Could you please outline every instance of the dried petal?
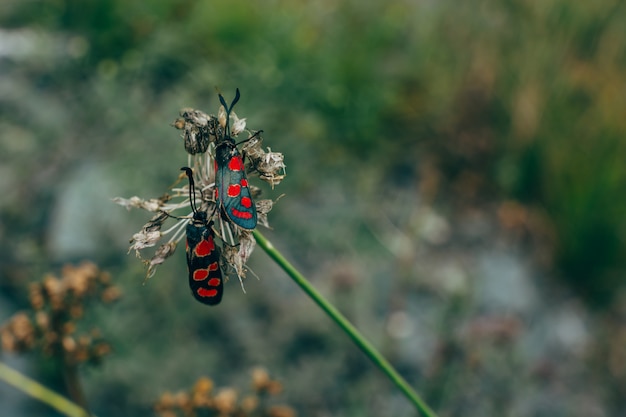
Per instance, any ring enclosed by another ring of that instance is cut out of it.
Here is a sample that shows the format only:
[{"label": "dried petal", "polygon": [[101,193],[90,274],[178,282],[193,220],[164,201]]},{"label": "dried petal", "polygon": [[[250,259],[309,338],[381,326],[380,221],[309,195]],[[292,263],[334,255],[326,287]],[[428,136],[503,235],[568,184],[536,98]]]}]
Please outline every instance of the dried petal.
[{"label": "dried petal", "polygon": [[151,247],[155,245],[161,237],[161,232],[159,231],[149,232],[145,231],[141,231],[141,232],[134,234],[131,240],[132,245],[130,246],[129,251],[133,249],[136,251],[136,257],[141,258],[139,251],[148,247]]},{"label": "dried petal", "polygon": [[248,141],[243,145],[243,150],[255,166],[260,159],[264,158],[265,152],[261,146],[263,140],[261,136],[257,131],[254,134],[250,136]]},{"label": "dried petal", "polygon": [[269,183],[273,187],[281,182],[286,177],[286,167],[284,163],[284,157],[282,153],[272,152],[269,147],[267,152],[264,157],[257,165],[256,168],[259,171],[261,179]]},{"label": "dried petal", "polygon": [[239,251],[238,253],[244,265],[247,262],[253,251],[256,245],[256,241],[250,231],[243,231],[239,238],[240,245],[239,246]]},{"label": "dried petal", "polygon": [[246,118],[240,119],[237,116],[235,112],[231,112],[231,118],[233,119],[233,123],[232,123],[230,128],[231,130],[231,135],[236,136],[240,133],[245,130],[246,124]]},{"label": "dried petal", "polygon": [[146,274],[146,278],[152,277],[156,271],[156,267],[161,264],[169,257],[174,253],[176,248],[177,244],[176,242],[170,242],[160,246],[157,250],[152,258],[148,262],[148,269]]},{"label": "dried petal", "polygon": [[129,199],[125,199],[120,197],[116,197],[112,199],[112,201],[130,210],[132,208],[140,208],[152,212],[161,211],[164,203],[168,201],[171,197],[169,195],[165,195],[161,197],[162,198],[145,200],[138,197],[134,196]]}]

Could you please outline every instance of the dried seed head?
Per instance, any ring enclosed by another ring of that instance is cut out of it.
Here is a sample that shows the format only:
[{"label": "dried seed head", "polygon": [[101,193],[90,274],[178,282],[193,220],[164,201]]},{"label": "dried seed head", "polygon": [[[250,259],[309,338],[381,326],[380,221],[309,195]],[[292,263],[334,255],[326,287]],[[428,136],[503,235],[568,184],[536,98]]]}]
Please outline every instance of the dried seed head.
[{"label": "dried seed head", "polygon": [[72,353],[76,348],[76,341],[71,336],[67,336],[62,339],[62,345],[64,350],[68,353]]},{"label": "dried seed head", "polygon": [[48,330],[50,326],[50,316],[45,312],[41,311],[37,311],[35,314],[35,322],[40,331],[44,331],[44,332]]},{"label": "dried seed head", "polygon": [[51,275],[47,275],[44,279],[43,283],[43,287],[46,297],[49,301],[50,305],[53,310],[57,310],[61,309],[62,305],[62,301],[64,290],[62,282],[58,279]]},{"label": "dried seed head", "polygon": [[214,116],[208,115],[203,112],[189,108],[181,109],[180,114],[181,118],[176,119],[172,125],[177,129],[183,130],[182,136],[184,140],[184,145],[187,152],[192,155],[205,153],[208,149],[210,143],[215,141],[216,135],[215,129],[217,122]]},{"label": "dried seed head", "polygon": [[214,382],[209,378],[205,377],[200,377],[196,382],[193,389],[196,392],[204,394],[209,394],[212,390],[214,386]]},{"label": "dried seed head", "polygon": [[159,212],[148,221],[143,227],[144,230],[149,231],[154,231],[161,230],[162,227],[164,223],[169,217],[169,215],[165,212],[160,211],[162,212]]},{"label": "dried seed head", "polygon": [[258,187],[252,185],[248,187],[250,188],[251,197],[255,199],[255,201],[261,196],[262,192],[262,190]]},{"label": "dried seed head", "polygon": [[105,303],[109,303],[115,301],[121,297],[121,291],[118,287],[112,286],[110,286],[102,291],[101,298],[101,300]]},{"label": "dried seed head", "polygon": [[256,245],[256,241],[253,235],[250,231],[243,231],[239,237],[239,242],[240,242],[238,254],[241,259],[243,264],[247,263],[247,262],[253,251]]},{"label": "dried seed head", "polygon": [[107,272],[99,272],[101,273],[97,276],[99,283],[107,285],[108,284],[111,282],[111,275]]},{"label": "dried seed head", "polygon": [[177,245],[176,241],[163,244],[159,247],[152,258],[147,262],[148,268],[146,274],[146,278],[152,277],[156,271],[156,267],[161,264],[169,257],[174,253]]},{"label": "dried seed head", "polygon": [[90,278],[92,278],[90,271],[81,270],[77,269],[65,269],[62,271],[64,283],[68,290],[71,290],[76,296],[81,297],[86,294],[90,287],[91,282]]},{"label": "dried seed head", "polygon": [[274,152],[268,147],[268,153],[261,148],[262,139],[260,135],[254,134],[250,139],[243,147],[248,157],[252,162],[252,169],[258,172],[261,179],[269,183],[273,187],[279,184],[286,175],[286,167],[284,163],[284,157],[282,153]]},{"label": "dried seed head", "polygon": [[268,410],[267,415],[270,417],[296,417],[296,413],[294,409],[288,406],[282,405],[274,405],[276,406],[271,406]]},{"label": "dried seed head", "polygon": [[175,403],[174,398],[171,392],[167,391],[161,395],[161,396],[157,402],[154,407],[155,411],[159,411],[172,408],[173,407]]},{"label": "dried seed head", "polygon": [[152,247],[156,244],[161,237],[161,231],[147,231],[143,230],[135,234],[134,234],[131,240],[132,245],[129,250],[134,249],[137,257],[141,259],[140,251],[145,248]]},{"label": "dried seed head", "polygon": [[251,161],[253,161],[253,164],[264,156],[265,152],[261,146],[263,139],[259,132],[256,132],[250,136],[248,141],[243,144],[243,150]]},{"label": "dried seed head", "polygon": [[112,349],[110,345],[108,343],[104,342],[99,342],[101,343],[96,344],[93,349],[92,356],[93,356],[97,358],[101,358],[105,356],[110,353],[111,353]]},{"label": "dried seed head", "polygon": [[265,368],[258,367],[253,368],[251,373],[252,379],[252,385],[255,391],[261,391],[266,387],[270,380],[269,374]]},{"label": "dried seed head", "polygon": [[264,368],[258,367],[253,369],[252,374],[252,381],[253,387],[256,392],[261,393],[265,392],[271,395],[279,394],[282,390],[282,384],[279,382],[271,379],[267,371]]},{"label": "dried seed head", "polygon": [[78,345],[83,348],[86,347],[87,347],[92,344],[92,339],[90,336],[86,335],[81,335],[78,339]]},{"label": "dried seed head", "polygon": [[63,334],[68,335],[73,334],[76,328],[76,324],[73,322],[67,322],[63,324],[61,329],[62,329]]},{"label": "dried seed head", "polygon": [[179,130],[181,130],[185,128],[185,124],[186,122],[184,118],[177,118],[172,124],[172,126]]},{"label": "dried seed head", "polygon": [[240,119],[237,116],[235,112],[231,112],[231,117],[233,121],[230,128],[231,128],[231,133],[233,136],[237,136],[237,135],[245,130],[246,124],[246,118]]},{"label": "dried seed head", "polygon": [[112,198],[113,202],[126,208],[129,210],[132,208],[138,208],[146,210],[151,212],[162,211],[163,206],[172,198],[167,194],[157,199],[153,199],[145,200],[140,198],[136,196],[131,197],[130,199],[126,199],[118,197]]},{"label": "dried seed head", "polygon": [[284,163],[284,158],[283,153],[273,152],[268,147],[268,151],[255,167],[259,172],[260,178],[269,183],[273,187],[281,182],[286,177],[286,167]]},{"label": "dried seed head", "polygon": [[253,395],[249,395],[249,396],[244,397],[241,402],[241,407],[243,411],[250,414],[251,413],[258,408],[259,404],[259,399],[258,397]]},{"label": "dried seed head", "polygon": [[214,385],[212,380],[206,377],[202,377],[197,380],[192,390],[192,402],[195,408],[207,408],[213,406],[213,400],[211,396],[211,392]]},{"label": "dried seed head", "polygon": [[0,329],[0,346],[1,350],[9,352],[17,352],[18,348],[17,343],[13,334],[4,327]]},{"label": "dried seed head", "polygon": [[183,392],[179,392],[175,394],[174,399],[174,405],[180,407],[180,408],[184,408],[189,405],[190,399],[190,398],[188,394]]},{"label": "dried seed head", "polygon": [[[240,118],[231,108],[226,111],[224,98],[220,95],[221,105],[216,116],[190,108],[184,108],[172,125],[181,132],[187,152],[194,156],[187,158],[192,169],[195,186],[195,192],[190,195],[189,185],[178,186],[178,181],[172,186],[172,198],[167,193],[163,198],[146,200],[136,197],[128,199],[114,198],[115,202],[127,208],[138,208],[159,213],[143,226],[141,231],[133,235],[129,251],[134,250],[136,255],[147,265],[147,277],[154,275],[157,267],[173,254],[176,245],[185,235],[185,226],[189,223],[191,202],[195,202],[198,212],[206,214],[207,219],[217,225],[217,244],[223,246],[221,264],[231,271],[235,271],[241,280],[245,275],[245,263],[248,259],[255,244],[249,232],[222,218],[221,208],[216,206],[216,186],[223,186],[216,177],[215,149],[226,140],[226,126],[233,138],[245,132],[249,133],[248,138],[242,145],[242,151],[246,172],[255,173],[274,188],[286,175],[283,155],[268,148],[266,152],[261,146],[263,141],[259,131],[248,131],[246,118]],[[273,202],[260,200],[257,209],[257,223],[269,227],[267,215],[271,209]],[[152,257],[142,258],[141,251],[158,245],[162,238],[169,234],[169,239],[157,249]],[[256,201],[262,192],[258,187],[248,185],[252,199]],[[175,225],[166,230],[164,223],[172,218],[178,219]],[[188,209],[186,217],[170,214],[179,209]],[[232,107],[239,99],[238,90],[230,106]],[[179,180],[185,178],[182,173]],[[177,199],[175,204],[171,199]],[[235,245],[237,249],[229,248]]]},{"label": "dried seed head", "polygon": [[270,228],[268,221],[268,213],[272,210],[273,206],[278,200],[284,196],[284,193],[275,200],[266,199],[257,201],[256,204],[258,218],[258,222],[268,228]]},{"label": "dried seed head", "polygon": [[83,307],[82,305],[72,305],[74,306],[70,306],[69,311],[70,317],[73,319],[77,319],[82,317],[84,312]]},{"label": "dried seed head", "polygon": [[2,340],[6,346],[24,351],[36,348],[48,355],[63,355],[65,361],[75,364],[93,360],[108,351],[98,346],[104,342],[96,343],[90,334],[77,334],[77,321],[84,316],[86,307],[92,298],[96,298],[116,288],[109,283],[110,277],[100,271],[94,263],[86,262],[77,266],[67,265],[63,267],[61,279],[49,274],[44,277],[41,283],[30,284],[30,295],[34,313],[33,319],[24,313],[19,313],[13,316],[2,329]]},{"label": "dried seed head", "polygon": [[32,322],[28,315],[24,313],[18,313],[14,315],[2,329],[2,350],[19,352],[20,351],[28,350],[35,344],[35,330]]},{"label": "dried seed head", "polygon": [[256,245],[256,241],[250,231],[241,230],[239,237],[239,246],[230,246],[226,245],[222,250],[222,258],[226,260],[227,266],[233,268],[240,280],[245,279],[247,270],[246,270],[245,266]]},{"label": "dried seed head", "polygon": [[[87,361],[90,359],[90,355],[88,351],[83,347],[80,347],[80,348],[70,354],[66,355],[68,357],[67,361],[70,362],[77,364],[78,363],[82,363]],[[68,353],[67,351],[66,354]]]},{"label": "dried seed head", "polygon": [[174,395],[168,392],[164,392],[153,408],[160,416],[169,415],[165,413],[187,416],[206,415],[230,416],[273,415],[279,417],[292,417],[296,414],[291,408],[281,405],[268,408],[256,393],[268,394],[272,395],[278,392],[277,387],[281,387],[277,381],[272,380],[263,368],[256,368],[252,370],[253,387],[256,392],[240,399],[235,389],[228,387],[223,388],[217,391],[216,395],[211,396],[214,385],[212,380],[206,377],[200,378],[189,392],[180,392]]},{"label": "dried seed head", "polygon": [[226,266],[232,268],[240,279],[245,279],[246,275],[246,271],[242,260],[239,254],[239,248],[236,246],[230,246],[226,245],[222,250],[221,255],[222,255],[222,259],[226,261]]},{"label": "dried seed head", "polygon": [[223,388],[215,395],[214,400],[214,404],[215,408],[219,413],[227,415],[232,413],[236,410],[237,394],[236,390],[229,388]]},{"label": "dried seed head", "polygon": [[278,381],[272,380],[268,385],[266,388],[267,393],[271,395],[276,395],[282,392],[283,388],[282,384]]}]

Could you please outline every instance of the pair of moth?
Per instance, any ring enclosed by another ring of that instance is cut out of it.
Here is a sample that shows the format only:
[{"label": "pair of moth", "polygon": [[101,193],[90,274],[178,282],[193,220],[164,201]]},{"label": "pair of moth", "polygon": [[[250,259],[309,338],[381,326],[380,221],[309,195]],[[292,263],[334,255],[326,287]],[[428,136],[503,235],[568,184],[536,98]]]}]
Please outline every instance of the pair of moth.
[{"label": "pair of moth", "polygon": [[[219,99],[226,111],[226,123],[223,136],[216,141],[215,152],[215,191],[216,209],[219,210],[219,215],[243,229],[250,230],[255,229],[257,222],[257,214],[255,205],[252,199],[246,176],[243,157],[237,148],[237,144],[231,135],[229,119],[231,111],[241,96],[237,88],[235,97],[229,107],[220,93]],[[190,203],[193,213],[193,217],[186,229],[186,256],[189,274],[189,285],[196,300],[208,305],[217,305],[221,301],[223,293],[223,278],[219,263],[220,256],[218,248],[215,243],[215,234],[212,227],[214,222],[209,219],[205,211],[200,211],[194,202],[195,192],[192,168],[182,167],[189,179]]]}]

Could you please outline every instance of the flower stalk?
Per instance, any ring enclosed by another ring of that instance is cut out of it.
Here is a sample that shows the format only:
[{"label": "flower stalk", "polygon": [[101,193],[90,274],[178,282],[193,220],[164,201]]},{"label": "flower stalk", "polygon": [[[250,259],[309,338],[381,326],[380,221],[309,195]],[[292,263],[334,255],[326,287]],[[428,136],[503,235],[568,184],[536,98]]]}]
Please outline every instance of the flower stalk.
[{"label": "flower stalk", "polygon": [[89,413],[85,410],[61,395],[40,384],[8,366],[0,361],[0,379],[27,394],[47,404],[61,413],[69,417],[88,417]]},{"label": "flower stalk", "polygon": [[393,367],[375,347],[346,319],[344,315],[340,312],[316,290],[302,274],[282,256],[282,255],[258,230],[254,230],[253,235],[259,247],[263,249],[289,276],[294,282],[300,286],[303,290],[353,341],[372,361],[383,373],[385,373],[422,415],[428,417],[437,417],[435,413],[421,398],[408,383]]}]

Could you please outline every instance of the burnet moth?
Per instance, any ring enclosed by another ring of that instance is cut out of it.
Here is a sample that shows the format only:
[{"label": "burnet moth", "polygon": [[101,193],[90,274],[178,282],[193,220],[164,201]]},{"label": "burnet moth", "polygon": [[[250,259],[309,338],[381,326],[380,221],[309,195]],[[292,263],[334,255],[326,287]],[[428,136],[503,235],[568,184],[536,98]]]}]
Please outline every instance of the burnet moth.
[{"label": "burnet moth", "polygon": [[216,305],[220,303],[223,293],[223,281],[219,263],[220,254],[214,240],[213,221],[208,221],[206,212],[199,211],[195,203],[195,186],[193,178],[193,171],[188,167],[181,168],[189,178],[189,185],[190,203],[193,213],[193,217],[186,229],[187,242],[186,247],[186,254],[189,276],[189,285],[196,300],[209,305]]},{"label": "burnet moth", "polygon": [[226,111],[226,124],[223,137],[216,145],[215,153],[216,193],[216,203],[229,220],[243,229],[251,230],[255,228],[257,223],[257,214],[255,205],[252,199],[245,172],[244,160],[237,148],[234,140],[231,136],[229,119],[231,110],[241,97],[237,88],[235,97],[228,107],[223,96],[219,93],[219,99]]}]

